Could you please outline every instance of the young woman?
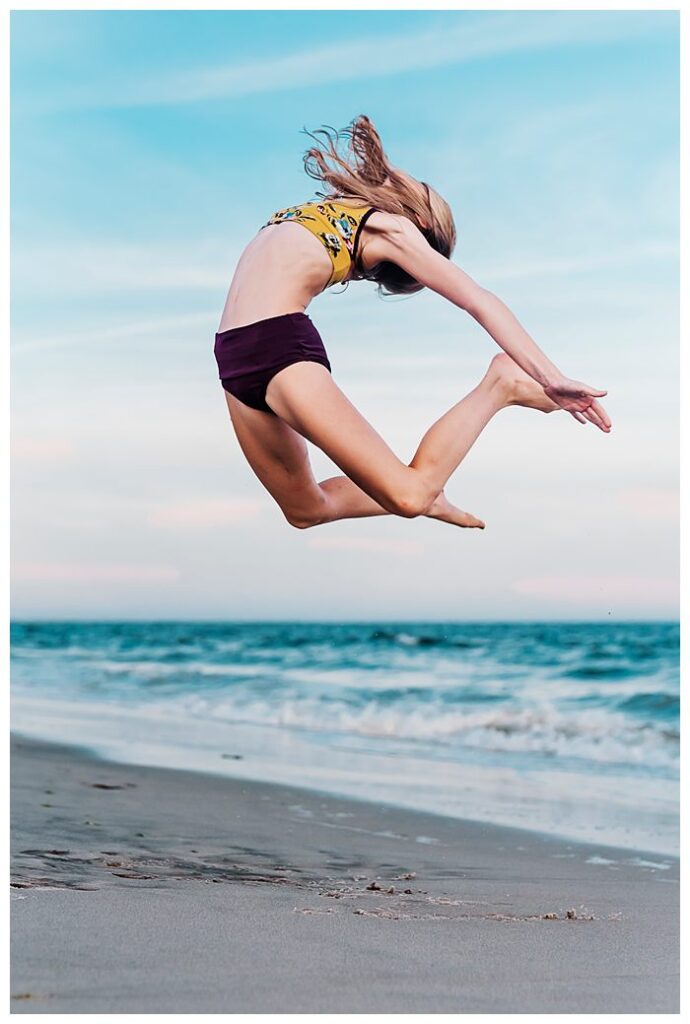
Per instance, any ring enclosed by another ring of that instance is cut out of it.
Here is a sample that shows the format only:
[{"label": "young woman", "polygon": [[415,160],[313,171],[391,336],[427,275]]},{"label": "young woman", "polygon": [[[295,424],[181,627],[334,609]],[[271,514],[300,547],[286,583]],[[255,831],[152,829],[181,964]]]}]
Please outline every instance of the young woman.
[{"label": "young woman", "polygon": [[[321,199],[276,211],[243,251],[232,280],[215,343],[215,355],[233,427],[250,466],[294,527],[305,528],[342,519],[390,514],[406,517],[426,516],[462,527],[484,527],[483,521],[449,503],[443,489],[491,417],[508,406],[521,405],[548,413],[560,409],[609,433],[611,421],[597,399],[607,393],[565,377],[538,347],[506,306],[449,260],[457,238],[451,209],[434,189],[390,164],[373,123],[361,114],[342,133],[327,128],[308,133],[315,143],[304,156],[305,171],[328,187]],[[335,282],[371,280],[386,294],[412,294],[427,286],[470,314],[501,347],[479,384],[429,428],[409,465],[399,459],[334,382],[323,342],[305,310],[313,298]],[[310,467],[305,437],[326,453],[345,475],[317,482]],[[343,136],[350,142],[344,156],[337,147]]]}]

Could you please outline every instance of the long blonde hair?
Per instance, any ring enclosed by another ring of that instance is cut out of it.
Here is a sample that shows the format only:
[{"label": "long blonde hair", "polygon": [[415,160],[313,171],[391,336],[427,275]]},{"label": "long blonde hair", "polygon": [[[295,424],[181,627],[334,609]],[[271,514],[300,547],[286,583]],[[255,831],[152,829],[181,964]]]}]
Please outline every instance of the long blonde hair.
[{"label": "long blonde hair", "polygon": [[[345,128],[339,131],[327,125],[313,132],[303,129],[316,143],[304,153],[304,169],[309,176],[325,184],[329,190],[315,194],[327,201],[337,197],[360,200],[382,211],[405,216],[414,222],[435,250],[450,259],[456,240],[456,229],[452,213],[446,201],[426,183],[418,180],[389,162],[378,133],[371,120],[365,115],[359,115]],[[395,264],[385,261],[365,272],[356,268],[352,279],[365,279],[377,282],[379,292],[385,294],[410,294],[421,290],[424,286]],[[348,140],[347,152],[342,156],[337,145],[344,139]]]}]

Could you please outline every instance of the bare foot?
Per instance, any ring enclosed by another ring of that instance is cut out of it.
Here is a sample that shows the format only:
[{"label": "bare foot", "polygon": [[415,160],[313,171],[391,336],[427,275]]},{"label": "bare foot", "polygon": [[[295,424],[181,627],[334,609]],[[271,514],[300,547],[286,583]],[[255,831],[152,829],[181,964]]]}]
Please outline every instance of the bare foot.
[{"label": "bare foot", "polygon": [[504,395],[505,406],[515,405],[538,410],[547,413],[559,410],[561,408],[547,396],[542,386],[535,381],[524,371],[504,352],[495,356],[492,360],[485,378],[492,387],[500,388]]},{"label": "bare foot", "polygon": [[434,519],[464,528],[474,528],[485,529],[485,523],[470,513],[465,512],[450,503],[443,492],[440,493],[427,513],[426,517]]}]

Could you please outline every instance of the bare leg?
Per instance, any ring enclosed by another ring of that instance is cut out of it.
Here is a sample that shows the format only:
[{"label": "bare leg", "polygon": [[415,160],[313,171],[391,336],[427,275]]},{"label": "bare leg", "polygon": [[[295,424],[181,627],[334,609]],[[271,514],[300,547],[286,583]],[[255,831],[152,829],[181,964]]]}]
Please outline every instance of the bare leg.
[{"label": "bare leg", "polygon": [[[328,499],[328,508],[320,522],[331,522],[343,519],[381,516],[393,514],[368,495],[350,479],[344,476],[338,476],[320,482],[319,487]],[[461,527],[485,528],[482,520],[452,504],[441,491],[424,516]]]},{"label": "bare leg", "polygon": [[409,466],[419,471],[436,486],[440,483],[444,485],[463,459],[495,413],[511,405],[519,405],[549,412],[557,410],[558,406],[547,397],[542,388],[507,356],[499,355],[493,359],[485,376],[477,387],[432,425],[422,439]]},{"label": "bare leg", "polygon": [[[277,374],[268,385],[267,402],[280,418],[322,449],[356,485],[387,511],[406,517],[431,514],[435,502],[441,501],[444,486],[495,412],[510,405],[519,404],[549,412],[558,408],[531,379],[508,356],[500,355],[493,359],[488,371],[478,386],[437,421],[425,434],[409,467],[402,463],[339,389],[326,369],[314,363],[294,364]],[[331,508],[327,517],[318,521],[330,521],[337,517],[337,509]],[[347,491],[346,485],[338,485],[341,489],[341,504]]]},{"label": "bare leg", "polygon": [[[302,436],[279,417],[249,408],[225,392],[227,405],[240,446],[254,472],[278,504],[291,525],[302,528],[343,519],[370,517],[392,514],[348,478],[340,476],[317,483],[312,472],[306,444]],[[441,493],[427,513],[429,517],[464,527],[477,527],[483,525],[477,518],[455,507]]]},{"label": "bare leg", "polygon": [[[463,418],[463,426],[467,431],[468,445],[461,459],[484,428],[496,411],[509,405],[519,405],[547,412],[560,408],[548,398],[540,387],[508,357],[499,355],[492,362],[483,380],[474,390],[433,425],[424,436],[410,465],[416,467],[428,463],[443,465],[443,457],[453,446],[453,438],[450,433],[454,429],[458,412]],[[320,483],[320,487],[330,496],[332,518],[327,520],[387,514],[387,510],[367,495],[347,477],[335,477]],[[441,491],[425,515],[454,525],[484,527],[483,521],[453,506]],[[486,401],[487,394],[493,395],[495,401]],[[448,475],[457,467],[452,466]]]}]

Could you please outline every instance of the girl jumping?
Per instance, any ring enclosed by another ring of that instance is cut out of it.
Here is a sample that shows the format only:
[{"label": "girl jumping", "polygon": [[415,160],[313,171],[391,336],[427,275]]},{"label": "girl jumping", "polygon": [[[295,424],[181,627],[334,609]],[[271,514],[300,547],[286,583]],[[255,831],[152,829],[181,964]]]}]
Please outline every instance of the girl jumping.
[{"label": "girl jumping", "polygon": [[[342,132],[324,128],[308,134],[314,143],[304,156],[306,172],[326,186],[319,199],[276,211],[243,251],[232,279],[215,342],[215,356],[233,427],[244,455],[291,525],[305,528],[338,520],[391,514],[408,518],[424,516],[463,527],[484,528],[483,521],[449,503],[443,489],[490,419],[499,411],[514,404],[546,412],[565,410],[581,423],[589,422],[608,434],[612,422],[597,399],[608,393],[565,377],[534,342],[505,304],[450,261],[457,235],[449,204],[431,187],[389,163],[378,133],[369,118],[361,114]],[[471,315],[504,351],[494,357],[480,383],[428,429],[409,465],[402,462],[336,385],[320,334],[305,311],[312,299],[334,283],[373,280],[383,294],[410,294],[428,287]],[[317,482],[311,469],[305,438],[317,445],[345,474]],[[345,156],[337,148],[341,138],[349,140]]]}]

